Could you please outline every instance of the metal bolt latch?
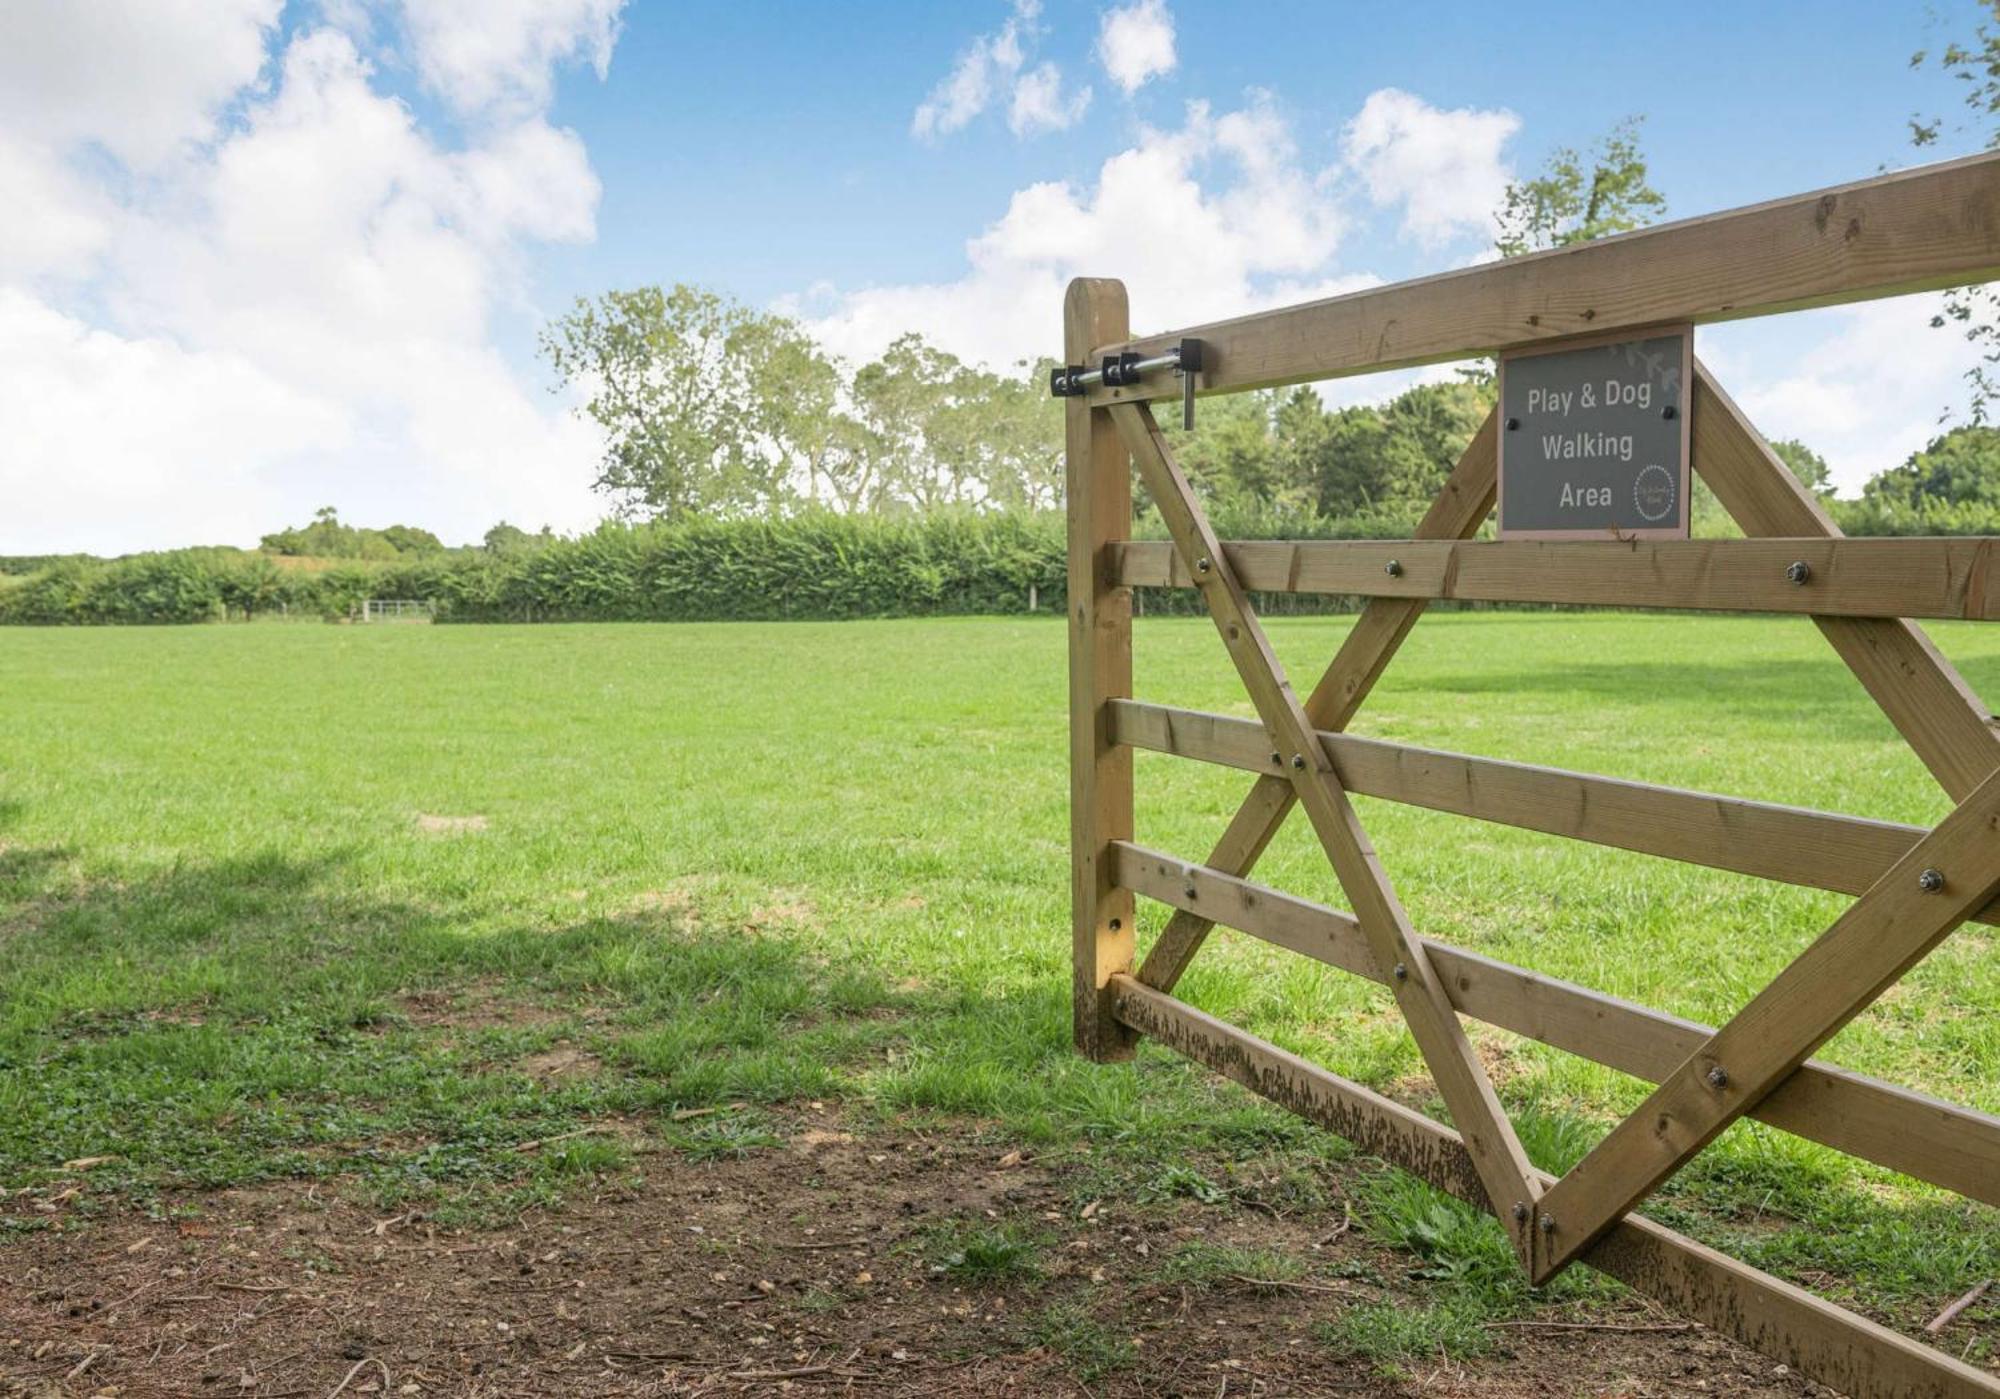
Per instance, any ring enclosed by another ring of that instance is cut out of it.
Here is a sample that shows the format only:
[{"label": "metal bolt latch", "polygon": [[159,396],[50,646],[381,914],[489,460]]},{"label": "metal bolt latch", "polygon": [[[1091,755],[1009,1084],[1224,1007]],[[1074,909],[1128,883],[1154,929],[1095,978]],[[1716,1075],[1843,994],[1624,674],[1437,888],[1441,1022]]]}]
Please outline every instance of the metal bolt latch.
[{"label": "metal bolt latch", "polygon": [[1725,1069],[1719,1065],[1713,1065],[1707,1072],[1706,1078],[1710,1085],[1719,1089],[1728,1085],[1729,1077]]},{"label": "metal bolt latch", "polygon": [[1390,559],[1385,566],[1385,571],[1389,577],[1400,577],[1403,573],[1403,567],[1397,559]]},{"label": "metal bolt latch", "polygon": [[1786,578],[1795,585],[1803,585],[1810,579],[1812,572],[1810,565],[1802,559],[1790,564],[1786,570]]},{"label": "metal bolt latch", "polygon": [[1921,872],[1918,878],[1919,889],[1926,893],[1936,893],[1942,891],[1945,885],[1945,878],[1941,870],[1934,867],[1928,867]]}]

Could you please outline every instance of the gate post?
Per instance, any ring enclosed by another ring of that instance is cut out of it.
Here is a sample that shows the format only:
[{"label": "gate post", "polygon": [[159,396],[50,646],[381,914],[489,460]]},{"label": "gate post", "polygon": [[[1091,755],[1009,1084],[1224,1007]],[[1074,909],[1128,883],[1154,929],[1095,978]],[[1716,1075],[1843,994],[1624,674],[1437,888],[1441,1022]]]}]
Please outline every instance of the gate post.
[{"label": "gate post", "polygon": [[[1071,857],[1074,1035],[1079,1051],[1098,1062],[1131,1058],[1136,1037],[1113,1017],[1107,985],[1114,974],[1131,971],[1134,953],[1134,897],[1111,878],[1110,842],[1133,836],[1133,776],[1131,750],[1110,739],[1108,702],[1132,692],[1131,592],[1113,583],[1109,546],[1130,536],[1132,516],[1130,464],[1110,413],[1074,396],[1065,400],[1071,795]],[[1117,280],[1080,278],[1070,282],[1065,299],[1064,338],[1065,364],[1088,364],[1095,349],[1130,336],[1126,288]]]}]

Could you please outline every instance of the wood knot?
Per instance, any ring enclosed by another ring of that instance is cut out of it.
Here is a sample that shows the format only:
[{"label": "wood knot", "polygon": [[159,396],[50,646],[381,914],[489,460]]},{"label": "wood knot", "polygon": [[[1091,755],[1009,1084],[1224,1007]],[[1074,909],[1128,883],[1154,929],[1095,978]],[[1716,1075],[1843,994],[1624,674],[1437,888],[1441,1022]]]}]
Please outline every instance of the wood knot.
[{"label": "wood knot", "polygon": [[1822,197],[1818,202],[1815,209],[1814,222],[1817,229],[1824,233],[1837,205],[1836,195],[1829,194]]}]

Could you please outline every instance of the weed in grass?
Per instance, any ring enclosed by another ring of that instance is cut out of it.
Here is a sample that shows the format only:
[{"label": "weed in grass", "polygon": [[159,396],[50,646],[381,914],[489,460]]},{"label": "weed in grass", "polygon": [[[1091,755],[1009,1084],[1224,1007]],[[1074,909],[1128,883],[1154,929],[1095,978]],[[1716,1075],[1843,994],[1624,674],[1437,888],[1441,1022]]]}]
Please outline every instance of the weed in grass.
[{"label": "weed in grass", "polygon": [[1040,1234],[1011,1222],[992,1224],[951,1221],[927,1231],[925,1251],[933,1273],[963,1282],[990,1285],[1036,1280],[1043,1274],[1039,1258],[1046,1241]]},{"label": "weed in grass", "polygon": [[1168,1164],[1142,1186],[1138,1196],[1143,1200],[1168,1200],[1178,1198],[1189,1198],[1208,1205],[1221,1204],[1229,1199],[1229,1191],[1198,1170],[1182,1164]]},{"label": "weed in grass", "polygon": [[1397,1361],[1427,1358],[1470,1359],[1487,1354],[1494,1348],[1491,1332],[1485,1327],[1486,1314],[1463,1298],[1451,1298],[1435,1304],[1412,1304],[1406,1301],[1357,1303],[1335,1318],[1314,1327],[1319,1340],[1337,1351],[1385,1365]]},{"label": "weed in grass", "polygon": [[1300,1259],[1276,1249],[1243,1247],[1194,1241],[1176,1248],[1153,1272],[1154,1280],[1206,1289],[1234,1280],[1296,1281],[1307,1274],[1306,1266]]},{"label": "weed in grass", "polygon": [[1062,1301],[1047,1307],[1035,1318],[1029,1334],[1034,1342],[1062,1356],[1075,1378],[1088,1385],[1132,1364],[1136,1353],[1130,1339],[1097,1319],[1085,1307],[1074,1301]]},{"label": "weed in grass", "polygon": [[781,1147],[785,1140],[760,1118],[745,1115],[705,1119],[690,1122],[668,1123],[661,1127],[661,1137],[668,1146],[693,1160],[741,1159],[757,1151]]}]

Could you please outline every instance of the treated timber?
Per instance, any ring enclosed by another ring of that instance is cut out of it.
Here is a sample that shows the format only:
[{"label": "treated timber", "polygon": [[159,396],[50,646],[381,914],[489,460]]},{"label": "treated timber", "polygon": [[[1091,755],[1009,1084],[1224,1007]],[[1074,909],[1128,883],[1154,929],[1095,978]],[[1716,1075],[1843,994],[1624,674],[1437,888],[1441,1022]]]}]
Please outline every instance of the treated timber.
[{"label": "treated timber", "polygon": [[1288,771],[1296,796],[1363,927],[1378,969],[1396,968],[1395,996],[1439,1092],[1449,1108],[1488,1192],[1522,1207],[1512,1234],[1518,1254],[1531,1265],[1531,1228],[1524,1222],[1539,1191],[1531,1185],[1527,1156],[1347,796],[1334,777],[1330,763],[1204,513],[1146,405],[1120,405],[1110,413],[1167,528],[1187,559],[1205,562],[1201,592],[1223,644],[1275,744],[1289,755]]},{"label": "treated timber", "polygon": [[[1818,1062],[1808,1062],[1749,1113],[1767,1124],[1994,1206],[2000,1206],[2000,1118]],[[1656,1084],[1667,1077],[1715,1033],[1709,1027],[1428,939],[1426,949],[1458,1013]],[[1135,893],[1179,910],[1198,910],[1208,919],[1333,967],[1382,982],[1358,925],[1350,915],[1129,842],[1114,845],[1114,875]]]},{"label": "treated timber", "polygon": [[[1583,1260],[1590,1266],[1854,1399],[1985,1399],[2000,1397],[2000,1382],[1959,1361],[1638,1216],[1619,1220]],[[1121,974],[1112,981],[1113,1011],[1125,1024],[1460,1199],[1490,1210],[1492,1203],[1454,1130]]]},{"label": "treated timber", "polygon": [[[1786,1078],[1829,1038],[1905,975],[1972,911],[1990,901],[2000,886],[2000,773],[1994,774],[1894,865],[1825,932],[1668,1077],[1630,1116],[1615,1126],[1543,1199],[1542,1213],[1555,1227],[1535,1231],[1532,1277],[1538,1284],[1552,1276]],[[1934,888],[1920,876],[1942,873]]]},{"label": "treated timber", "polygon": [[[1915,617],[1984,620],[2000,618],[2000,540],[1985,538],[1780,539],[1678,541],[1253,541],[1222,544],[1245,587],[1258,591],[1670,609],[1752,611],[1880,618]],[[1126,586],[1193,587],[1197,580],[1165,541],[1133,541],[1113,548],[1115,578]],[[1804,583],[1792,582],[1787,570],[1802,562],[1808,570]]]},{"label": "treated timber", "polygon": [[[1106,989],[1111,974],[1130,969],[1134,952],[1131,896],[1111,880],[1104,860],[1110,841],[1130,837],[1134,825],[1131,753],[1110,739],[1106,701],[1132,693],[1131,594],[1111,579],[1108,549],[1128,535],[1133,517],[1128,457],[1108,414],[1070,398],[1065,411],[1067,516],[1073,995],[1074,1038],[1080,1051],[1097,1062],[1130,1058],[1134,1037],[1110,1015]],[[1070,284],[1065,306],[1065,343],[1070,354],[1080,353],[1096,340],[1128,334],[1126,294],[1121,282],[1080,278]]]},{"label": "treated timber", "polygon": [[[1685,322],[1708,323],[1978,282],[2000,277],[2000,153],[1988,153],[1571,246],[1317,301],[1099,346],[1080,363],[1126,349],[1155,356],[1187,336],[1202,340],[1206,367],[1199,384],[1203,393],[1259,388],[1472,357],[1587,333],[1600,334]],[[1163,373],[1130,388],[1094,390],[1093,402],[1131,401],[1179,394],[1178,378]]]},{"label": "treated timber", "polygon": [[[1859,896],[1928,833],[1927,828],[1436,750],[1339,733],[1317,734],[1348,792],[1805,887]],[[1119,699],[1110,705],[1110,731],[1114,742],[1253,772],[1274,772],[1268,739],[1254,720]],[[1974,913],[1976,921],[2000,925],[2000,905],[1989,905]]]},{"label": "treated timber", "polygon": [[[1320,731],[1343,729],[1354,716],[1428,604],[1422,599],[1377,598],[1369,600],[1303,706],[1308,720]],[[1477,531],[1493,509],[1496,491],[1498,414],[1490,411],[1415,530],[1417,539],[1464,539]],[[1206,862],[1208,866],[1244,875],[1250,872],[1291,810],[1295,799],[1291,783],[1281,776],[1264,776],[1251,788]],[[1139,970],[1140,981],[1170,991],[1205,941],[1210,925],[1198,913],[1178,912],[1154,942]]]},{"label": "treated timber", "polygon": [[[1904,620],[1816,617],[1817,627],[1948,794],[1960,801],[2000,766],[2000,736],[1993,731],[1988,710],[1915,624]],[[1777,457],[1705,367],[1697,363],[1692,409],[1693,467],[1749,536],[1839,536],[1840,532],[1817,501]]]}]

